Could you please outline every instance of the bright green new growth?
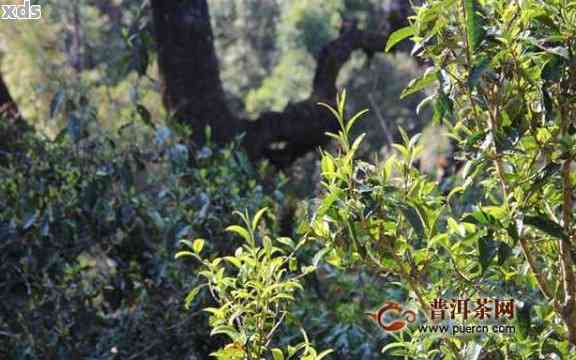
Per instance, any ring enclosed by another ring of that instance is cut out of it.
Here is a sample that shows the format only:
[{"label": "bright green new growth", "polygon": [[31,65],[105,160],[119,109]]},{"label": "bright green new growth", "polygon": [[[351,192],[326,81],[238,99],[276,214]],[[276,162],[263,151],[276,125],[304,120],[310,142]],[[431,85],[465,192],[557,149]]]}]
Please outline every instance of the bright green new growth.
[{"label": "bright green new growth", "polygon": [[384,350],[390,354],[411,359],[449,358],[464,359],[486,356],[501,359],[570,358],[576,343],[576,284],[574,232],[574,177],[576,98],[576,4],[570,1],[511,1],[431,0],[416,9],[412,25],[391,36],[388,48],[410,35],[416,43],[419,54],[433,65],[404,91],[403,97],[433,86],[433,93],[422,105],[432,104],[435,120],[446,128],[456,148],[455,158],[463,165],[456,175],[437,181],[413,165],[422,148],[417,137],[410,139],[403,133],[403,145],[393,145],[397,153],[383,163],[369,164],[353,158],[361,137],[350,145],[350,129],[356,118],[346,123],[344,115],[345,94],[339,96],[337,108],[331,109],[342,130],[332,136],[340,144],[340,154],[322,153],[322,177],[324,190],[314,217],[306,230],[309,236],[324,243],[327,261],[334,266],[372,268],[398,281],[410,293],[405,302],[415,302],[421,311],[421,323],[429,316],[433,299],[515,299],[515,317],[504,323],[515,328],[511,334],[488,333],[481,335],[453,337],[424,333],[414,327],[408,329]]},{"label": "bright green new growth", "polygon": [[186,298],[186,306],[190,305],[201,290],[207,288],[218,306],[203,309],[210,314],[211,335],[224,334],[232,341],[225,347],[212,354],[215,358],[224,360],[243,359],[261,359],[270,354],[276,360],[292,358],[297,353],[304,360],[320,360],[332,351],[328,350],[318,354],[312,346],[303,330],[304,341],[296,346],[289,346],[285,349],[272,348],[274,336],[288,314],[287,307],[295,301],[295,292],[302,289],[299,279],[315,270],[316,266],[303,266],[299,270],[295,254],[304,245],[305,239],[296,244],[289,238],[279,238],[274,241],[268,236],[258,236],[258,227],[267,209],[261,209],[251,219],[247,212],[237,214],[242,220],[242,225],[228,226],[227,231],[237,234],[244,240],[245,244],[237,249],[233,256],[218,257],[212,260],[201,257],[204,240],[198,239],[193,242],[183,241],[192,251],[184,251],[177,253],[176,258],[190,256],[198,260],[202,265],[199,275],[207,282],[192,290]]}]

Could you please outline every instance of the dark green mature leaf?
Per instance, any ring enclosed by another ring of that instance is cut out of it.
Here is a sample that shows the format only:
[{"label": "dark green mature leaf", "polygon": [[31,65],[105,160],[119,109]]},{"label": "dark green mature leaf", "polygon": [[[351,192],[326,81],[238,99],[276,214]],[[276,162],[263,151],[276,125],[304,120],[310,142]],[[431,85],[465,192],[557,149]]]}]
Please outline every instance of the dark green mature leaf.
[{"label": "dark green mature leaf", "polygon": [[499,243],[498,250],[498,266],[502,266],[505,262],[512,254],[513,249],[507,244],[503,242],[497,242]]},{"label": "dark green mature leaf", "polygon": [[542,103],[544,110],[545,114],[545,118],[547,122],[551,121],[553,118],[553,102],[547,90],[543,87],[542,90]]},{"label": "dark green mature leaf", "polygon": [[416,34],[416,28],[412,26],[408,26],[403,28],[402,28],[392,33],[388,39],[385,50],[387,52],[400,42],[407,38]]},{"label": "dark green mature leaf", "polygon": [[541,78],[546,81],[550,81],[553,82],[558,81],[561,79],[565,63],[563,58],[559,56],[553,56],[543,67],[541,73]]},{"label": "dark green mature leaf", "polygon": [[484,57],[477,61],[474,65],[470,72],[468,80],[468,86],[470,90],[474,89],[478,84],[480,80],[482,75],[490,68],[490,60],[488,57]]},{"label": "dark green mature leaf", "polygon": [[426,73],[419,77],[411,81],[401,94],[400,98],[402,99],[406,97],[416,93],[434,84],[437,79],[438,71],[434,71],[431,67]]},{"label": "dark green mature leaf", "polygon": [[420,213],[418,209],[413,205],[409,203],[400,205],[400,209],[406,219],[414,229],[420,239],[423,239],[425,235],[425,227],[424,222]]},{"label": "dark green mature leaf", "polygon": [[532,182],[532,185],[530,189],[527,194],[527,197],[531,196],[535,192],[539,190],[546,182],[550,177],[560,171],[561,165],[557,163],[552,162],[545,166],[545,167],[538,171],[538,175],[536,177]]},{"label": "dark green mature leaf", "polygon": [[561,239],[568,240],[568,237],[561,226],[555,222],[547,218],[543,214],[538,216],[528,216],[524,217],[524,223],[537,229],[547,234],[556,238]]},{"label": "dark green mature leaf", "polygon": [[496,219],[491,215],[481,210],[478,210],[466,215],[463,219],[464,222],[472,223],[473,224],[485,226],[493,225],[496,223]]},{"label": "dark green mature leaf", "polygon": [[444,91],[440,88],[436,97],[436,100],[434,104],[433,111],[434,109],[433,116],[433,122],[436,124],[441,124],[443,120],[449,115],[453,114],[453,101],[448,97]]},{"label": "dark green mature leaf", "polygon": [[516,245],[519,239],[519,235],[518,226],[522,226],[522,223],[515,222],[511,222],[508,227],[507,230],[508,235],[511,237],[514,243],[514,245]]},{"label": "dark green mature leaf", "polygon": [[467,37],[467,42],[470,53],[473,54],[475,53],[485,36],[485,31],[483,27],[484,20],[480,14],[480,6],[477,0],[463,0],[465,11],[466,21],[465,25]]},{"label": "dark green mature leaf", "polygon": [[538,47],[548,53],[559,56],[567,60],[570,60],[569,50],[565,47],[561,46],[550,48],[542,46]]},{"label": "dark green mature leaf", "polygon": [[532,305],[526,302],[517,312],[516,318],[516,322],[518,326],[518,333],[521,338],[526,338],[529,334],[531,326],[531,319],[530,314]]},{"label": "dark green mature leaf", "polygon": [[136,55],[134,60],[135,62],[134,66],[139,76],[145,76],[149,65],[150,61],[148,50],[145,45],[141,45],[135,55]]},{"label": "dark green mature leaf", "polygon": [[465,148],[465,149],[469,149],[475,145],[481,140],[483,140],[488,133],[488,131],[482,130],[473,134],[466,139]]},{"label": "dark green mature leaf", "polygon": [[56,144],[60,144],[63,143],[66,138],[67,133],[68,135],[68,130],[67,128],[63,128],[57,135],[54,140],[53,142]]},{"label": "dark green mature leaf", "polygon": [[147,108],[140,104],[136,104],[136,110],[144,123],[145,124],[149,127],[154,130],[156,130],[156,126],[154,123],[151,119],[151,115]]},{"label": "dark green mature leaf", "polygon": [[489,231],[486,235],[479,238],[478,240],[479,256],[479,260],[483,274],[485,272],[496,255],[499,249],[498,242],[493,239],[493,232]]}]

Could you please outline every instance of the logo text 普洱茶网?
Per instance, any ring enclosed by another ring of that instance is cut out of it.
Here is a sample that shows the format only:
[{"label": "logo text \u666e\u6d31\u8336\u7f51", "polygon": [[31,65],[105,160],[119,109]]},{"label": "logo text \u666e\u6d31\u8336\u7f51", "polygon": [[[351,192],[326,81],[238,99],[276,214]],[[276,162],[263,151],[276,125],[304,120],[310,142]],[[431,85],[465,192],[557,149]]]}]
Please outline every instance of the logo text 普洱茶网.
[{"label": "logo text \u666e\u6d31\u8336\u7f51", "polygon": [[32,5],[30,0],[26,0],[20,5],[8,5],[0,4],[0,20],[29,20],[40,19],[42,15],[42,10],[40,5]]}]

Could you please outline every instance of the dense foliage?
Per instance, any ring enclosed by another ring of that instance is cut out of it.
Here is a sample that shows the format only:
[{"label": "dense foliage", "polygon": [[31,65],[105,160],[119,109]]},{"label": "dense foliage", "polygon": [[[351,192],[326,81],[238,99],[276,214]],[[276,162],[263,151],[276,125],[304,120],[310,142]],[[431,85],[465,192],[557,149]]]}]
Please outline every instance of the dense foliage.
[{"label": "dense foliage", "polygon": [[[1,298],[0,325],[2,332],[0,355],[9,358],[123,358],[137,354],[146,357],[165,355],[177,358],[195,354],[200,358],[212,348],[200,334],[207,330],[205,319],[184,313],[181,301],[182,294],[197,281],[196,276],[185,270],[189,264],[173,261],[180,240],[189,237],[203,237],[213,239],[207,247],[208,252],[226,252],[235,247],[235,239],[222,230],[233,221],[232,214],[235,208],[257,209],[263,206],[274,208],[281,195],[276,181],[258,181],[258,173],[234,146],[222,149],[207,146],[191,154],[167,128],[146,134],[153,146],[133,144],[123,149],[113,136],[102,133],[77,142],[69,141],[67,135],[58,142],[30,140],[27,151],[10,160],[11,166],[0,169],[0,237],[2,245],[0,287]],[[191,160],[196,164],[193,170],[188,165]]]},{"label": "dense foliage", "polygon": [[344,122],[344,95],[339,101],[339,109],[333,110],[341,125],[341,132],[333,135],[340,143],[338,155],[323,154],[322,165],[324,195],[307,232],[325,243],[332,263],[338,266],[371,266],[398,279],[411,293],[404,301],[413,301],[423,314],[423,322],[435,322],[434,313],[448,308],[438,308],[438,299],[483,299],[493,300],[515,299],[517,307],[514,319],[515,333],[505,335],[494,333],[456,337],[437,336],[412,327],[384,351],[411,358],[476,358],[489,355],[493,358],[569,358],[576,341],[575,281],[573,239],[573,143],[576,87],[574,62],[576,5],[566,1],[483,2],[438,0],[417,8],[413,25],[392,35],[388,46],[411,35],[421,56],[434,64],[404,91],[403,97],[436,83],[436,92],[425,101],[433,104],[435,120],[446,125],[457,144],[462,171],[451,183],[437,183],[413,165],[422,149],[417,138],[404,137],[404,144],[394,146],[398,154],[375,166],[354,159],[361,137],[350,143],[349,132],[357,118]]},{"label": "dense foliage", "polygon": [[[320,151],[317,167],[314,159],[281,172],[265,162],[251,163],[241,148],[242,138],[224,147],[210,142],[212,129],[205,129],[207,144],[188,144],[190,131],[162,111],[147,2],[127,0],[111,2],[50,0],[48,16],[23,31],[13,22],[0,29],[5,42],[2,69],[26,120],[41,131],[26,133],[12,149],[0,152],[0,358],[15,359],[306,359],[573,359],[576,342],[576,253],[574,219],[576,84],[576,4],[569,0],[431,0],[416,3],[410,25],[390,35],[387,49],[414,43],[412,53],[379,58],[367,52],[351,59],[339,81],[351,91],[341,92],[335,105],[318,104],[333,114],[340,131],[329,134],[335,146]],[[385,29],[381,16],[395,1],[355,0],[269,1],[209,1],[227,97],[234,111],[253,117],[265,110],[277,110],[308,95],[320,49],[338,34],[338,24],[353,19],[364,29]],[[382,304],[395,304],[416,314],[398,331],[383,331],[382,322],[397,320],[379,316]],[[465,323],[497,325],[504,331],[453,334],[462,321],[462,301],[454,306],[453,299],[469,301],[470,316]],[[447,333],[431,331],[428,325],[447,325]],[[494,312],[482,323],[483,304]],[[450,151],[444,159],[433,154],[438,151]],[[421,72],[412,57],[428,68]],[[512,309],[496,305],[512,301]],[[435,123],[424,130],[428,116]],[[7,122],[0,118],[0,136]],[[371,112],[355,112],[368,106]]]}]

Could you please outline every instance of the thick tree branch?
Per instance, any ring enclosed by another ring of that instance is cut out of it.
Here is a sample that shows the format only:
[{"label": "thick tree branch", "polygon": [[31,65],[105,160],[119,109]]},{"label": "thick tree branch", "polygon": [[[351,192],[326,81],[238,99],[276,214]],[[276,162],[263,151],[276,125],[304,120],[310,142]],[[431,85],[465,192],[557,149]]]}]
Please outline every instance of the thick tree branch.
[{"label": "thick tree branch", "polygon": [[[336,82],[341,69],[350,58],[353,52],[359,50],[372,53],[384,51],[387,38],[386,34],[366,32],[353,28],[344,32],[336,39],[327,44],[320,52],[314,80],[312,92],[307,100],[294,104],[290,104],[281,112],[267,112],[262,114],[256,122],[249,123],[247,127],[247,149],[254,158],[268,158],[271,162],[280,167],[285,167],[302,155],[328,143],[329,139],[324,133],[337,131],[338,124],[330,113],[316,104],[319,102],[334,103],[337,92]],[[278,148],[273,147],[278,143],[284,147]]]},{"label": "thick tree branch", "polygon": [[0,74],[0,114],[6,117],[14,118],[19,116],[19,112],[18,108],[16,104],[13,100],[6,85],[4,81],[1,72]]},{"label": "thick tree branch", "polygon": [[[175,113],[178,120],[191,126],[195,132],[194,141],[202,142],[203,128],[210,126],[216,142],[227,142],[242,131],[246,134],[244,144],[253,159],[268,158],[277,166],[284,167],[306,153],[329,142],[325,132],[336,130],[337,123],[330,113],[316,104],[320,101],[333,104],[337,93],[336,84],[342,66],[347,62],[354,51],[362,50],[369,54],[384,51],[388,34],[406,23],[395,20],[387,30],[381,33],[373,33],[360,30],[354,25],[342,29],[339,37],[326,45],[319,54],[312,92],[307,100],[289,105],[281,112],[265,112],[255,121],[242,120],[231,114],[226,104],[219,73],[218,61],[214,47],[207,0],[192,0],[184,2],[152,0],[155,35],[158,49],[160,76],[162,80],[164,103],[168,110]],[[400,1],[394,11],[404,12],[411,7],[408,2]],[[391,13],[391,18],[397,18]]]},{"label": "thick tree branch", "polygon": [[353,52],[357,50],[362,50],[367,53],[384,52],[388,36],[388,33],[375,33],[363,31],[354,28],[346,31],[337,38],[328,44],[322,49],[318,58],[318,63],[313,85],[313,92],[311,97],[323,100],[331,99],[335,99],[337,90],[336,85],[337,79],[341,69],[350,58]]},{"label": "thick tree branch", "polygon": [[7,153],[13,151],[15,146],[21,139],[24,133],[31,130],[30,126],[24,121],[20,114],[18,107],[12,98],[0,72],[0,164],[4,163],[4,158]]},{"label": "thick tree branch", "polygon": [[216,142],[229,142],[238,132],[238,121],[230,112],[226,104],[220,77],[218,62],[214,45],[207,0],[173,1],[151,0],[152,9],[164,105],[180,121],[190,125],[195,132],[193,136],[195,141],[201,142],[205,127],[210,126]]}]

